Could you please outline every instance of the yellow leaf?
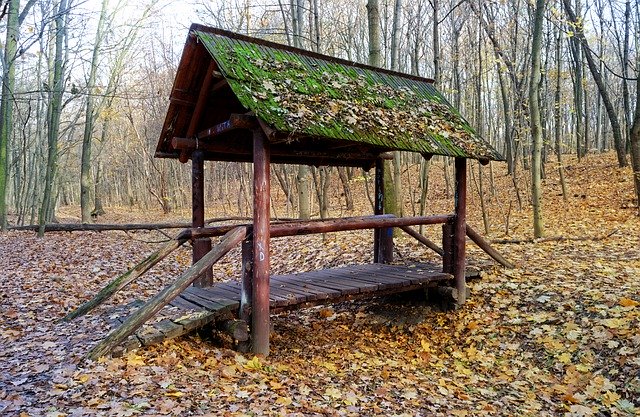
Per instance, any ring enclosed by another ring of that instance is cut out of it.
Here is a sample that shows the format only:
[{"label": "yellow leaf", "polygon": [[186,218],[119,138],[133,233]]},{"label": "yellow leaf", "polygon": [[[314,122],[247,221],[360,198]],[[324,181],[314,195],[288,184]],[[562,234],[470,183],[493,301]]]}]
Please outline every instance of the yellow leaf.
[{"label": "yellow leaf", "polygon": [[178,398],[184,396],[184,393],[179,391],[170,391],[165,393],[165,396]]},{"label": "yellow leaf", "polygon": [[430,346],[429,342],[425,339],[422,339],[421,342],[421,346],[424,351],[428,351],[430,350]]},{"label": "yellow leaf", "polygon": [[275,402],[280,405],[287,406],[291,404],[292,403],[292,399],[288,397],[278,397]]},{"label": "yellow leaf", "polygon": [[562,363],[566,365],[572,362],[571,361],[572,356],[570,353],[566,352],[563,352],[558,358],[558,360]]},{"label": "yellow leaf", "polygon": [[77,379],[77,381],[83,384],[85,383],[90,379],[89,375],[85,374],[81,374]]},{"label": "yellow leaf", "polygon": [[621,397],[620,395],[615,392],[609,391],[607,391],[602,397],[602,403],[606,405],[606,406],[610,406],[618,401]]},{"label": "yellow leaf", "polygon": [[602,324],[607,327],[615,329],[620,327],[624,324],[623,320],[622,320],[618,318],[612,318],[608,319],[602,320]]},{"label": "yellow leaf", "polygon": [[269,381],[269,386],[270,384],[271,389],[276,390],[283,389],[284,387],[283,385],[276,381]]},{"label": "yellow leaf", "polygon": [[329,397],[333,399],[337,399],[341,398],[342,394],[341,393],[338,389],[331,387],[330,387],[326,389],[324,395]]},{"label": "yellow leaf", "polygon": [[580,372],[585,373],[590,371],[591,369],[591,367],[583,364],[578,364],[577,366],[576,364],[576,369]]},{"label": "yellow leaf", "polygon": [[635,307],[639,305],[640,305],[640,302],[634,300],[629,298],[624,297],[620,299],[619,303],[624,307]]},{"label": "yellow leaf", "polygon": [[262,365],[260,362],[259,358],[255,355],[251,360],[246,362],[243,366],[247,369],[258,370],[258,371],[262,369]]},{"label": "yellow leaf", "polygon": [[221,375],[226,378],[232,378],[236,376],[236,368],[231,366],[224,366],[221,371]]},{"label": "yellow leaf", "polygon": [[139,355],[133,354],[128,357],[127,358],[127,364],[133,366],[144,366],[145,364],[143,357]]},{"label": "yellow leaf", "polygon": [[337,370],[337,366],[336,368],[335,364],[328,362],[322,362],[320,365],[331,371],[336,372]]}]

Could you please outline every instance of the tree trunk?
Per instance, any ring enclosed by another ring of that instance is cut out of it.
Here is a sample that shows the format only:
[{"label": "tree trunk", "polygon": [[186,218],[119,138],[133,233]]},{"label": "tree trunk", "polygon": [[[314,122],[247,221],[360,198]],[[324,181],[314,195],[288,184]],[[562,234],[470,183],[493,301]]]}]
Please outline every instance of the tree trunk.
[{"label": "tree trunk", "polygon": [[624,168],[628,164],[626,159],[625,146],[624,140],[622,136],[619,120],[612,101],[611,100],[607,89],[603,81],[602,76],[592,55],[587,41],[584,35],[582,23],[578,20],[576,15],[573,10],[570,0],[563,0],[563,4],[571,24],[575,29],[575,36],[580,43],[589,67],[591,73],[597,86],[599,94],[600,94],[611,125],[619,166]]},{"label": "tree trunk", "polygon": [[91,220],[91,194],[93,182],[91,166],[92,137],[96,118],[95,99],[94,92],[99,61],[99,54],[103,38],[103,33],[106,17],[108,0],[102,0],[101,10],[95,37],[95,41],[92,56],[87,87],[85,114],[85,122],[83,136],[81,158],[80,200],[81,206],[81,219],[84,224]]},{"label": "tree trunk", "polygon": [[542,166],[541,154],[543,145],[543,140],[541,120],[539,96],[540,92],[539,89],[541,77],[541,58],[542,30],[546,0],[536,0],[535,18],[532,45],[532,65],[529,92],[529,103],[531,118],[532,140],[533,147],[532,158],[532,188],[533,220],[534,236],[538,238],[542,237],[544,233],[542,210],[541,170]]},{"label": "tree trunk", "polygon": [[[638,214],[640,217],[640,53],[636,53],[636,98],[634,119],[630,134],[630,140],[631,156],[634,182],[636,194],[636,204],[638,208]],[[638,30],[638,38],[640,38],[640,27]]]},{"label": "tree trunk", "polygon": [[44,195],[39,212],[38,221],[40,227],[38,233],[39,236],[43,236],[45,225],[52,214],[55,203],[53,196],[53,186],[57,169],[58,151],[58,139],[60,124],[60,119],[62,108],[62,96],[64,88],[64,77],[63,54],[64,43],[66,36],[67,0],[61,0],[58,9],[55,19],[55,57],[53,71],[50,84],[53,89],[50,93],[48,112],[48,153],[45,180]]},{"label": "tree trunk", "polygon": [[379,8],[379,4],[378,0],[368,0],[366,7],[368,19],[368,34],[369,38],[368,47],[369,52],[368,59],[369,65],[376,67],[381,67],[382,63],[381,52],[380,19]]},{"label": "tree trunk", "polygon": [[15,62],[19,32],[19,0],[12,0],[8,2],[8,12],[6,32],[6,39],[3,64],[2,93],[0,104],[0,229],[6,230],[7,224],[7,207],[6,203],[9,172],[9,143],[12,131],[13,123],[13,101],[12,96],[14,91],[15,81]]},{"label": "tree trunk", "polygon": [[556,85],[554,99],[555,149],[558,165],[559,176],[561,185],[563,199],[566,203],[568,197],[567,194],[562,157],[561,130],[561,75],[562,65],[561,56],[562,32],[558,26],[557,33],[557,38],[555,55],[556,63]]}]

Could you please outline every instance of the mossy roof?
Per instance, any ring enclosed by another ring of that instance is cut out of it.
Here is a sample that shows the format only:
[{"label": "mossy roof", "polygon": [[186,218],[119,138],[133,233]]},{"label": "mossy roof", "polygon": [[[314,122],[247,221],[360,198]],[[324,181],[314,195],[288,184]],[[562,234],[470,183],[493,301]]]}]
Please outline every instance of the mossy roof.
[{"label": "mossy roof", "polygon": [[503,160],[502,156],[486,141],[478,135],[470,125],[434,86],[432,80],[399,73],[337,59],[214,29],[193,25],[189,37],[205,47],[226,80],[233,94],[244,108],[258,116],[268,127],[284,135],[290,143],[304,141],[307,137],[362,144],[381,151],[398,150],[483,160]]}]

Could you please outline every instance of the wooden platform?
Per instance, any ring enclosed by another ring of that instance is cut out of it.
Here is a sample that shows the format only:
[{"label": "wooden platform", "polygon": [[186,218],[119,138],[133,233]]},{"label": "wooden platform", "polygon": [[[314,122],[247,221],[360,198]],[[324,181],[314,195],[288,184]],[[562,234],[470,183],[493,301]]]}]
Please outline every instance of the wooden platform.
[{"label": "wooden platform", "polygon": [[[285,275],[272,276],[270,280],[270,311],[275,312],[303,308],[361,298],[367,298],[414,290],[432,285],[436,285],[438,281],[453,279],[452,275],[440,272],[441,267],[431,264],[417,264],[406,266],[375,264],[367,264]],[[189,287],[160,312],[153,323],[147,323],[124,343],[121,350],[114,355],[143,346],[147,346],[179,336],[218,320],[228,319],[237,316],[240,302],[240,281],[218,282],[211,287],[203,288]],[[138,305],[128,305],[128,310],[111,315],[115,325],[122,322]],[[470,269],[467,273],[468,277],[478,275],[480,270]]]}]

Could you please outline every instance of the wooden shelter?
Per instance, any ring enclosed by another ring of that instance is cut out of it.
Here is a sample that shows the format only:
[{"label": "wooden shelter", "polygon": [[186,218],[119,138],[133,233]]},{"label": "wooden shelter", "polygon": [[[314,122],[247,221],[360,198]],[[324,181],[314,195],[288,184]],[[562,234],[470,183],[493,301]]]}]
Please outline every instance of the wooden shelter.
[{"label": "wooden shelter", "polygon": [[[192,170],[193,227],[179,235],[180,242],[192,239],[194,270],[160,298],[158,306],[173,301],[173,305],[196,303],[202,306],[223,302],[221,294],[238,303],[237,318],[250,322],[251,346],[255,353],[267,354],[269,349],[269,309],[307,305],[355,294],[366,296],[415,288],[437,281],[454,282],[458,303],[463,304],[466,296],[465,273],[465,241],[467,233],[489,251],[488,245],[466,225],[466,159],[471,158],[484,162],[503,159],[435,89],[432,80],[355,63],[199,25],[192,25],[190,30],[171,93],[169,108],[156,150],[156,157],[179,159],[183,164],[191,160]],[[365,217],[270,224],[270,163],[284,163],[375,168],[375,214]],[[442,215],[402,218],[383,214],[383,160],[394,150],[417,152],[424,156],[443,155],[455,158],[456,180],[455,212]],[[270,239],[275,237],[374,228],[374,264],[281,277],[270,277],[269,268]],[[240,232],[232,227],[204,227],[204,165],[205,160],[253,162],[253,222]],[[400,227],[444,256],[442,272],[430,267],[413,269],[390,265],[393,253],[392,227]],[[243,252],[243,278],[238,284],[212,284],[210,269],[213,262],[241,239]],[[443,223],[443,250],[408,226]],[[211,251],[210,236],[228,236]],[[128,326],[135,327],[147,314],[141,314],[138,321],[133,320]]]}]

